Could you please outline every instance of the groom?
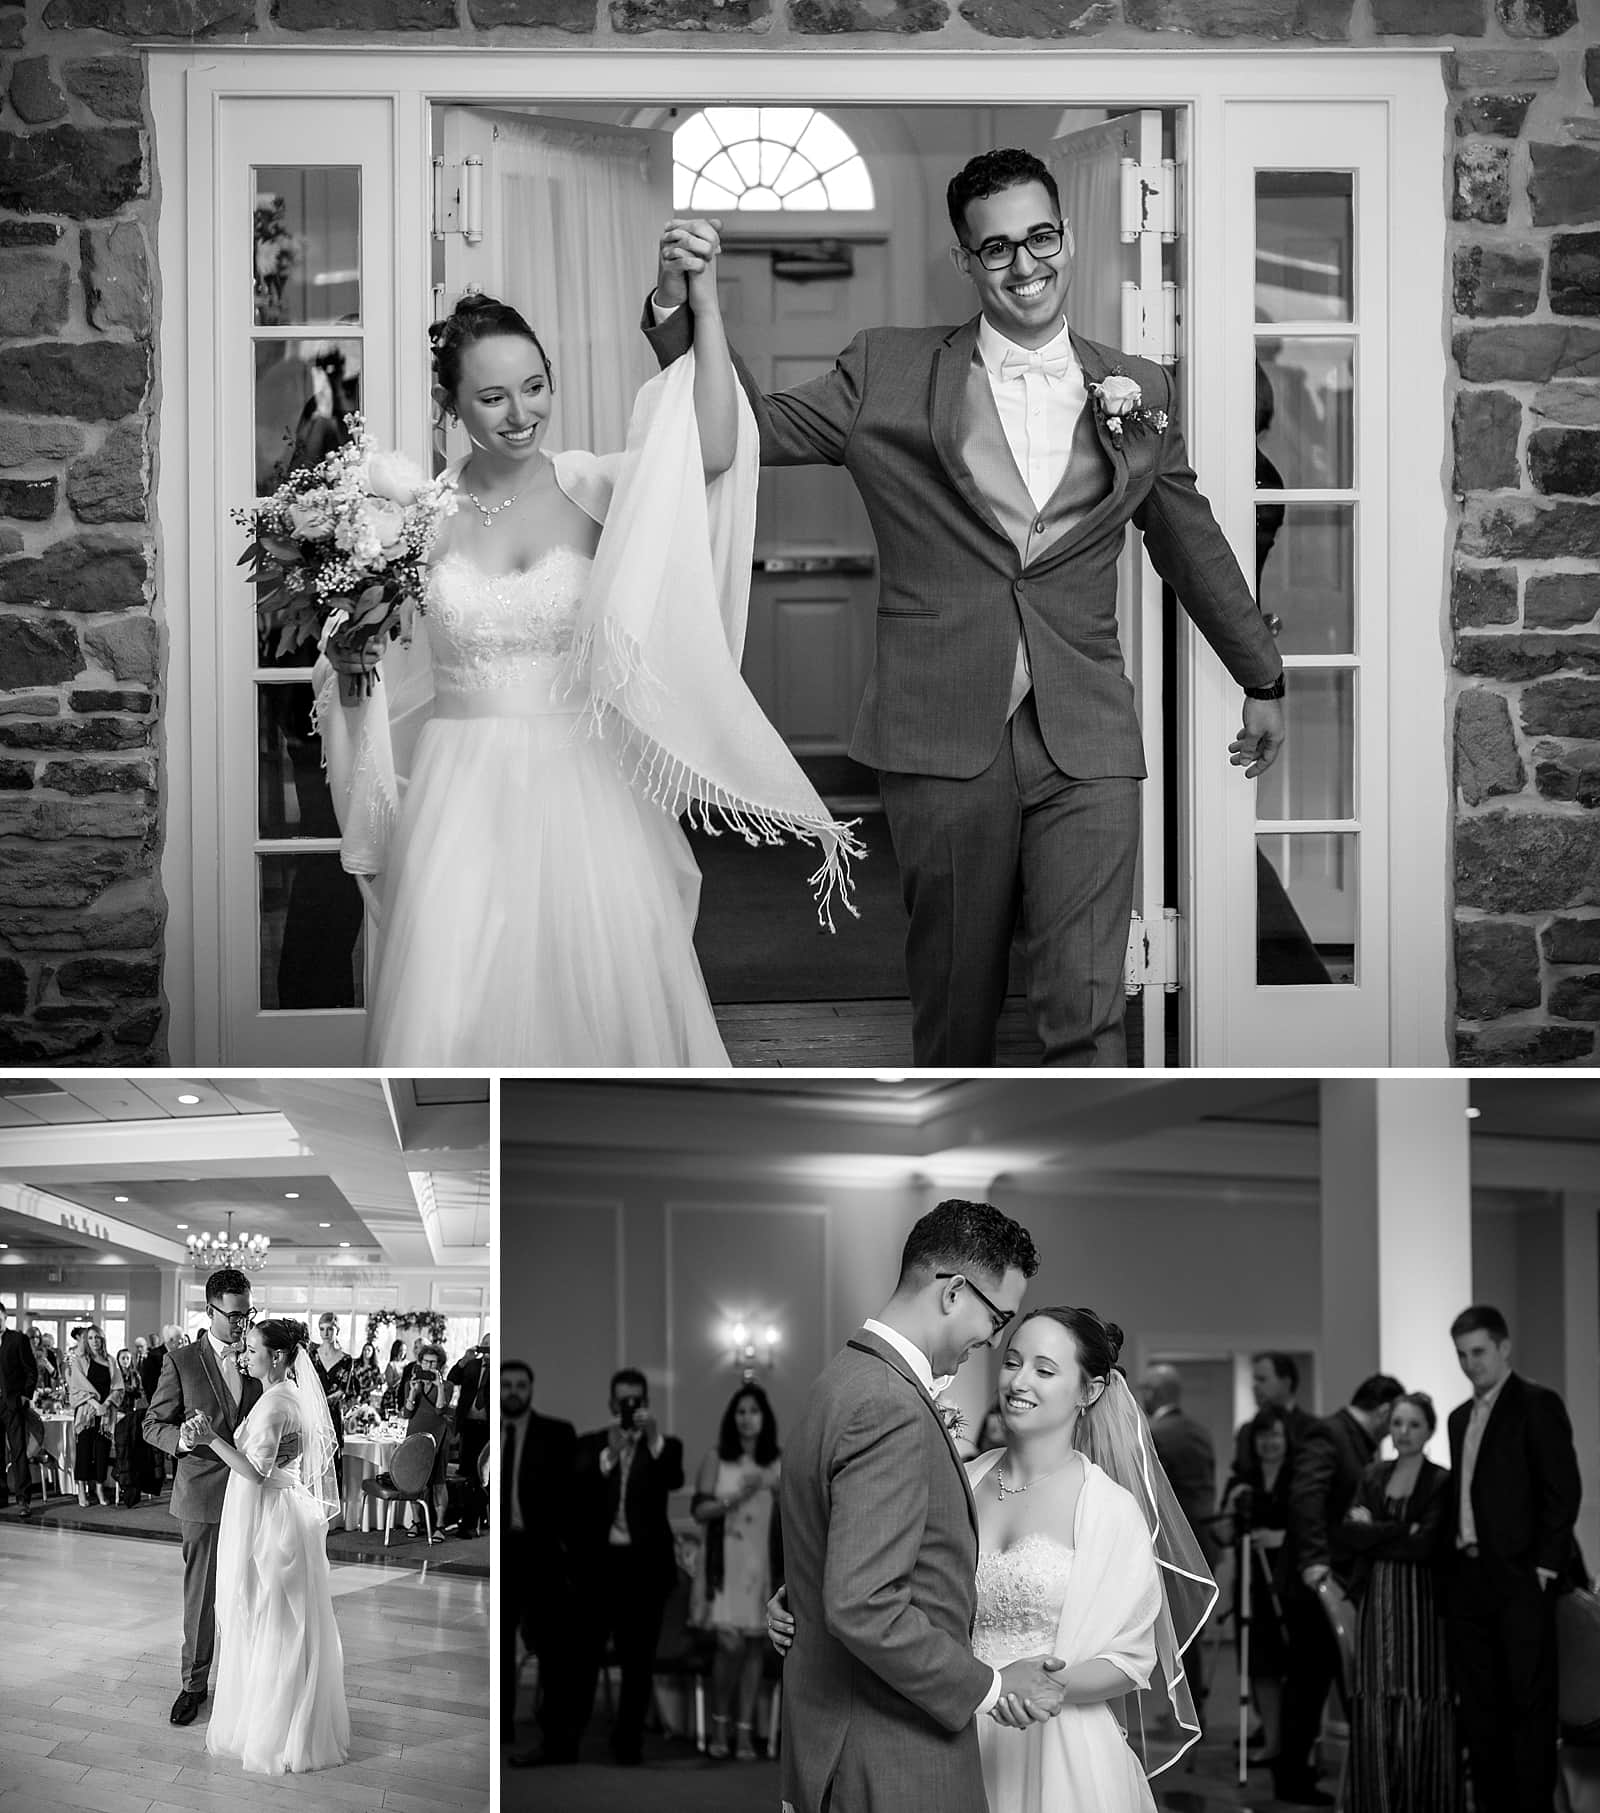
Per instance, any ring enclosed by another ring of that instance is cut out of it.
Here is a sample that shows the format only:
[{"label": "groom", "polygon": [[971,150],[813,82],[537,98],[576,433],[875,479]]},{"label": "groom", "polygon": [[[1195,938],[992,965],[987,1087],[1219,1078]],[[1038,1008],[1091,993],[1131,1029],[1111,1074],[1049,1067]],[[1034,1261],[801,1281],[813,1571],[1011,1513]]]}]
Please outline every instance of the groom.
[{"label": "groom", "polygon": [[196,1412],[205,1414],[217,1434],[233,1442],[237,1427],[261,1394],[261,1384],[241,1370],[240,1359],[251,1309],[249,1280],[243,1272],[227,1267],[208,1276],[205,1291],[209,1319],[206,1331],[189,1346],[169,1346],[144,1424],[145,1440],[177,1460],[169,1512],[181,1521],[184,1568],[182,1687],[169,1713],[171,1723],[182,1726],[192,1723],[207,1696],[215,1633],[216,1546],[229,1469],[210,1446],[195,1448],[190,1437],[190,1420]]},{"label": "groom", "polygon": [[1033,1657],[995,1669],[972,1655],[978,1555],[977,1515],[966,1477],[934,1397],[974,1348],[991,1345],[1015,1314],[1038,1259],[1027,1231],[989,1205],[951,1200],[918,1220],[906,1241],[896,1293],[816,1380],[785,1454],[781,1498],[788,1600],[799,1627],[784,1667],[783,1805],[788,1813],[980,1813],[986,1804],[974,1718],[992,1709],[1002,1693],[1024,1696],[1036,1718],[1054,1713],[1064,1701],[1051,1658]]},{"label": "groom", "polygon": [[[1123,968],[1133,900],[1144,754],[1116,626],[1116,562],[1133,521],[1154,564],[1246,695],[1231,760],[1252,777],[1273,763],[1283,742],[1282,665],[1246,580],[1194,480],[1163,368],[1073,334],[1067,314],[1074,247],[1050,170],[1027,151],[995,150],[971,160],[948,185],[954,264],[972,284],[980,314],[957,327],[875,328],[857,335],[828,373],[785,393],[763,397],[741,370],[760,429],[763,463],[845,465],[870,515],[881,564],[874,667],[849,753],[876,770],[910,920],[906,951],[918,1066],[992,1065],[1011,942],[1020,921],[1032,1018],[1049,1064],[1119,1066],[1125,1062]],[[695,221],[673,267],[662,262],[647,334],[663,365],[682,355],[693,334],[684,273],[716,248],[714,227]]]}]

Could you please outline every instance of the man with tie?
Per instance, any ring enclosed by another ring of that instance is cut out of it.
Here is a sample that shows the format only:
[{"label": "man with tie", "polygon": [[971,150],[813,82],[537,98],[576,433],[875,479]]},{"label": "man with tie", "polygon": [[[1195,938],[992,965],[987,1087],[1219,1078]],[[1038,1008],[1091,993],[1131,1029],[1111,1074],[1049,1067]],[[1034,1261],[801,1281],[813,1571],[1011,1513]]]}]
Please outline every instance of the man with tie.
[{"label": "man with tie", "polygon": [[18,1330],[6,1327],[6,1306],[0,1302],[0,1446],[4,1446],[5,1482],[19,1503],[21,1520],[31,1519],[31,1475],[27,1455],[26,1409],[38,1386],[38,1366],[31,1340]]},{"label": "man with tie", "polygon": [[1473,1305],[1456,1318],[1450,1329],[1460,1366],[1473,1388],[1473,1398],[1450,1413],[1448,1425],[1452,1470],[1452,1544],[1445,1599],[1449,1659],[1472,1776],[1474,1805],[1501,1813],[1547,1813],[1556,1798],[1558,1725],[1554,1599],[1576,1563],[1574,1532],[1582,1486],[1569,1418],[1558,1393],[1524,1379],[1511,1368],[1511,1342],[1505,1317],[1492,1305]]},{"label": "man with tie", "polygon": [[579,1607],[577,1699],[586,1720],[607,1638],[612,1639],[621,1673],[621,1688],[611,1742],[613,1758],[623,1765],[638,1764],[663,1613],[676,1579],[676,1550],[668,1516],[668,1497],[685,1484],[681,1440],[663,1434],[649,1404],[647,1379],[641,1371],[626,1367],[612,1377],[610,1391],[611,1425],[578,1439],[572,1537]]},{"label": "man with tie", "polygon": [[229,1470],[209,1445],[196,1447],[190,1433],[196,1413],[203,1413],[216,1431],[232,1443],[237,1428],[261,1394],[261,1383],[241,1370],[240,1359],[251,1316],[251,1286],[244,1272],[228,1267],[210,1274],[205,1285],[208,1326],[192,1344],[177,1347],[170,1341],[144,1423],[145,1440],[174,1458],[177,1465],[168,1510],[181,1524],[184,1567],[182,1687],[170,1711],[170,1722],[183,1727],[193,1722],[208,1694],[215,1635],[216,1546]]},{"label": "man with tie", "polygon": [[[1246,694],[1231,759],[1253,777],[1274,762],[1283,741],[1282,664],[1243,575],[1189,469],[1168,376],[1159,366],[1073,334],[1066,316],[1074,247],[1050,170],[1029,152],[997,149],[970,160],[947,188],[955,267],[972,282],[981,313],[960,326],[860,332],[826,375],[765,397],[740,369],[760,430],[763,464],[840,464],[850,470],[871,519],[881,564],[874,667],[849,753],[876,770],[910,920],[906,947],[917,1065],[992,1065],[1013,933],[1020,928],[1032,1018],[1048,1064],[1114,1066],[1125,1063],[1123,968],[1133,900],[1143,749],[1116,626],[1116,563],[1132,520],[1156,567]],[[686,274],[716,249],[714,223],[673,223],[645,327],[663,365],[682,355],[693,335]]]},{"label": "man with tie", "polygon": [[[524,1361],[507,1359],[500,1366],[501,1447],[499,1468],[501,1555],[503,1573],[502,1724],[507,1743],[514,1740],[517,1678],[515,1650],[518,1631],[538,1663],[542,1746],[538,1751],[513,1750],[506,1760],[514,1767],[576,1763],[580,1729],[587,1716],[587,1701],[580,1716],[576,1698],[580,1668],[568,1526],[572,1511],[576,1433],[572,1423],[539,1415],[532,1408],[534,1373]],[[587,1688],[592,1702],[594,1683],[591,1677]]]}]

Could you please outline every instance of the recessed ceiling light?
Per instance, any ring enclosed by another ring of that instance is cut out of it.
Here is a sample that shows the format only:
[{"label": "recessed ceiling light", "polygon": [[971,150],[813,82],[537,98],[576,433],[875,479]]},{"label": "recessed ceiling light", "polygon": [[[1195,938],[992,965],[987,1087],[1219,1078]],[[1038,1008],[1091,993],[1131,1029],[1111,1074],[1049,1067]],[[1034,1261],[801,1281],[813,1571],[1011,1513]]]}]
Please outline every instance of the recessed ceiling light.
[{"label": "recessed ceiling light", "polygon": [[0,1250],[9,1250],[9,1243],[0,1243]]},{"label": "recessed ceiling light", "polygon": [[129,1202],[130,1199],[127,1195],[114,1195],[113,1201],[117,1203],[122,1204]]},{"label": "recessed ceiling light", "polygon": [[1465,1111],[1466,1118],[1471,1119],[1476,1119],[1481,1117],[1481,1109],[1469,1106]]},{"label": "recessed ceiling light", "polygon": [[331,1223],[324,1221],[318,1224],[319,1228],[326,1229],[331,1228]]},{"label": "recessed ceiling light", "polygon": [[187,1231],[190,1224],[175,1224],[175,1228],[179,1231]]},{"label": "recessed ceiling light", "polygon": [[298,1200],[300,1192],[285,1192],[285,1200]]},{"label": "recessed ceiling light", "polygon": [[341,1248],[348,1249],[351,1243],[347,1241],[342,1241],[339,1243]]},{"label": "recessed ceiling light", "polygon": [[198,1095],[189,1093],[179,1095],[176,1099],[180,1104],[189,1105],[195,1105],[199,1104],[202,1098]]}]

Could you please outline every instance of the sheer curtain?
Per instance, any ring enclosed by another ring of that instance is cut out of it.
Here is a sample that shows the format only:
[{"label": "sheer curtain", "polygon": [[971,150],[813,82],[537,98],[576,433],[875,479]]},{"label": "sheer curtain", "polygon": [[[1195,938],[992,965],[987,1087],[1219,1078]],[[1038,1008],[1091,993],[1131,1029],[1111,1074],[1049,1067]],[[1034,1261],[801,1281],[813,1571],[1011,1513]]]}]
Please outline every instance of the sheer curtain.
[{"label": "sheer curtain", "polygon": [[1091,339],[1116,346],[1121,342],[1121,287],[1124,271],[1120,237],[1120,166],[1123,155],[1137,155],[1131,141],[1135,120],[1131,115],[1066,135],[1053,143],[1045,158],[1058,184],[1064,218],[1071,224],[1076,248],[1068,315],[1073,329]]},{"label": "sheer curtain", "polygon": [[657,368],[638,327],[644,298],[654,282],[659,234],[671,211],[670,160],[652,156],[658,140],[670,144],[666,134],[503,113],[496,118],[491,226],[501,250],[502,296],[523,312],[544,344],[555,371],[555,396],[546,451],[573,448],[610,452],[623,447],[634,394]]}]

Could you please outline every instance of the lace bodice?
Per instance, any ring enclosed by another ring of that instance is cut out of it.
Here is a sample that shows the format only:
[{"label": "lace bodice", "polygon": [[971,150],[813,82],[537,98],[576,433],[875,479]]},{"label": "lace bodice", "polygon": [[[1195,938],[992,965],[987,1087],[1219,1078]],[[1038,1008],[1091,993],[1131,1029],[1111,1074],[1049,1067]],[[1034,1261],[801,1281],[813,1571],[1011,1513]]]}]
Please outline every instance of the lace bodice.
[{"label": "lace bodice", "polygon": [[569,651],[592,560],[569,545],[551,548],[530,568],[505,574],[488,573],[451,553],[435,563],[428,590],[427,619],[436,688],[442,692],[473,692],[522,686]]},{"label": "lace bodice", "polygon": [[983,1552],[976,1573],[977,1611],[973,1648],[979,1659],[998,1667],[1018,1658],[1052,1652],[1075,1552],[1053,1538],[1038,1532],[1025,1535],[1003,1552]]}]

